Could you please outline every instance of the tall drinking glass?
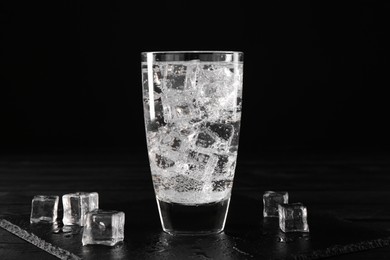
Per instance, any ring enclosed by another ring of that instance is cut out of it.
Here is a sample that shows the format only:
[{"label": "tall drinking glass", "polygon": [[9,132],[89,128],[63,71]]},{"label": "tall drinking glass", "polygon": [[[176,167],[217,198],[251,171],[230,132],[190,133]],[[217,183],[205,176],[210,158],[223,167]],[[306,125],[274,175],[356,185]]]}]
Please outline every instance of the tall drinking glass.
[{"label": "tall drinking glass", "polygon": [[168,51],[166,52],[145,52],[141,53],[144,114],[148,153],[152,178],[161,222],[163,230],[171,234],[211,234],[223,231],[228,211],[235,170],[239,140],[243,81],[243,53],[232,51]]}]

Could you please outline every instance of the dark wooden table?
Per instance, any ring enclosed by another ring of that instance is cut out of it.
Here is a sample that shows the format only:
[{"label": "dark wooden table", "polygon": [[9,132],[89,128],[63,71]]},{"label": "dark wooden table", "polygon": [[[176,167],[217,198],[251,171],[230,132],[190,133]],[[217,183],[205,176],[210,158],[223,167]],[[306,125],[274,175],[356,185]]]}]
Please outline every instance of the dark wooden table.
[{"label": "dark wooden table", "polygon": [[[129,154],[109,155],[70,155],[66,154],[46,155],[0,155],[0,217],[22,227],[54,245],[69,251],[83,259],[316,259],[328,257],[335,259],[390,259],[390,248],[388,244],[390,233],[390,156],[381,154],[377,155],[344,154],[334,155],[276,155],[244,157],[239,156],[231,203],[225,230],[222,234],[204,237],[173,237],[161,231],[146,155],[141,153],[134,155]],[[28,223],[32,196],[39,194],[53,194],[60,195],[77,191],[97,191],[100,196],[100,208],[122,210],[126,213],[125,242],[112,248],[101,246],[81,246],[81,234],[76,232],[72,234],[54,233],[45,229],[32,226]],[[308,208],[310,232],[308,235],[298,234],[285,234],[279,230],[277,219],[262,219],[262,193],[267,190],[285,190],[289,192],[291,202],[303,202]],[[58,259],[52,255],[0,228],[0,259]]]}]

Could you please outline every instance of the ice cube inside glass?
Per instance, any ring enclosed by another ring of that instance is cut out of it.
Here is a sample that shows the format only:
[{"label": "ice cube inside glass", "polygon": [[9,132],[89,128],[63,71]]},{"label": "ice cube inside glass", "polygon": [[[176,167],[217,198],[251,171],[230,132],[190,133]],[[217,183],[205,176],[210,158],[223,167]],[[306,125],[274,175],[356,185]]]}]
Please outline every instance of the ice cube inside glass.
[{"label": "ice cube inside glass", "polygon": [[275,218],[279,217],[278,209],[278,205],[284,203],[284,204],[288,203],[288,192],[284,191],[266,191],[263,195],[263,216],[266,217],[275,217]]},{"label": "ice cube inside glass", "polygon": [[98,210],[94,210],[86,214],[86,221],[83,232],[82,241],[82,245],[89,245],[96,244],[100,245],[113,246],[119,242],[124,241],[124,230],[125,216],[124,212],[112,210],[104,210],[100,209]]},{"label": "ice cube inside glass", "polygon": [[85,222],[85,216],[87,212],[94,210],[99,208],[99,197],[97,192],[78,192],[66,194],[62,196],[63,210],[63,225],[77,225],[84,226]]},{"label": "ice cube inside glass", "polygon": [[290,204],[281,204],[277,207],[279,207],[279,223],[280,229],[284,232],[309,232],[309,228],[307,218],[307,208],[301,203],[292,203]]},{"label": "ice cube inside glass", "polygon": [[57,219],[58,210],[59,196],[51,195],[37,195],[32,199],[32,203],[30,219],[30,223],[37,223],[41,222],[46,223],[52,223],[56,221]]}]

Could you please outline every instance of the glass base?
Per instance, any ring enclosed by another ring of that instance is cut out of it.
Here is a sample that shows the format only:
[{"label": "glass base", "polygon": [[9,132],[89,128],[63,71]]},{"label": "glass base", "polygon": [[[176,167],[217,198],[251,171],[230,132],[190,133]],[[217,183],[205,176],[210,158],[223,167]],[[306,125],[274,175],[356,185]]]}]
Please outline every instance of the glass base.
[{"label": "glass base", "polygon": [[164,231],[172,235],[187,235],[192,236],[216,234],[222,232],[224,229],[230,201],[230,198],[214,203],[193,205],[189,205],[174,203],[170,203],[162,201],[157,198],[157,203],[159,211],[162,227]]}]

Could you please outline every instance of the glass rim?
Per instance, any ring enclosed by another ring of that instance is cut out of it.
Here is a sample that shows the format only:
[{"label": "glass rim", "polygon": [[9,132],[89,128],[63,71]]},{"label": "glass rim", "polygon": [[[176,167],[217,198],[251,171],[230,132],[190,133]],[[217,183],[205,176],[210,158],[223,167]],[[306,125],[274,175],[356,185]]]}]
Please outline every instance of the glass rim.
[{"label": "glass rim", "polygon": [[171,51],[167,50],[169,51],[142,51],[141,54],[146,54],[150,53],[155,54],[184,54],[188,53],[207,54],[230,54],[234,53],[243,54],[245,53],[243,51],[239,51],[213,50],[191,50],[175,51]]},{"label": "glass rim", "polygon": [[212,62],[235,63],[243,63],[244,53],[240,51],[214,51],[192,50],[188,51],[182,50],[180,51],[159,51],[141,52],[141,58],[142,62],[187,62],[197,60],[201,62]]}]

